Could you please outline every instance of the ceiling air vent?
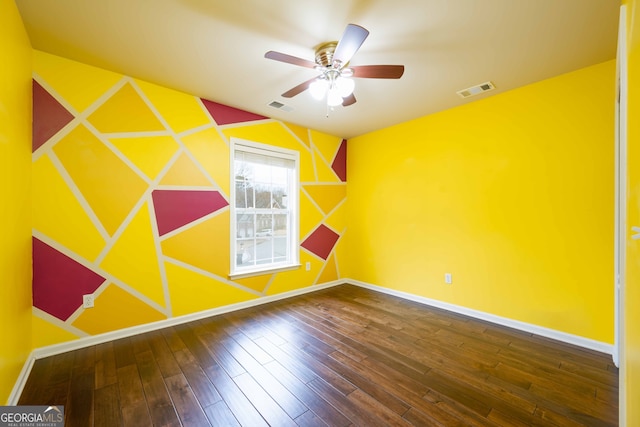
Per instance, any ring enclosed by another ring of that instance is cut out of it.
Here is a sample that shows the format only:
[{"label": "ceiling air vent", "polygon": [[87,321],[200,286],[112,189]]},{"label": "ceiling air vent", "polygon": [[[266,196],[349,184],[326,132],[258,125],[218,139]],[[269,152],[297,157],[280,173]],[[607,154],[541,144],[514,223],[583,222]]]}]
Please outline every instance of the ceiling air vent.
[{"label": "ceiling air vent", "polygon": [[293,111],[293,108],[280,102],[276,101],[273,101],[268,104],[268,105],[274,108],[282,110],[288,112]]},{"label": "ceiling air vent", "polygon": [[495,89],[494,83],[490,82],[486,82],[481,84],[456,92],[460,97],[465,98],[480,94],[481,93]]}]

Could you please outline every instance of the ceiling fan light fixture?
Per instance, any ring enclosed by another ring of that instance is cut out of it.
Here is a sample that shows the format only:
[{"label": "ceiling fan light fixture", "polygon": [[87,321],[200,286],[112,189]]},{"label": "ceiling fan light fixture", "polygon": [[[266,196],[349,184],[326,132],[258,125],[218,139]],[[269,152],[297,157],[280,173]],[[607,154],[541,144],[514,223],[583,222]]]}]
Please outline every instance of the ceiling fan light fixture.
[{"label": "ceiling fan light fixture", "polygon": [[319,78],[312,82],[309,86],[309,90],[312,97],[317,100],[322,100],[327,92],[328,86],[328,80]]},{"label": "ceiling fan light fixture", "polygon": [[281,95],[285,98],[291,98],[306,90],[310,90],[312,97],[317,100],[322,100],[326,97],[326,105],[332,109],[337,105],[350,106],[356,102],[356,98],[353,94],[355,87],[355,82],[350,78],[398,79],[404,74],[404,65],[370,65],[350,66],[350,61],[368,36],[370,32],[359,25],[348,24],[340,40],[324,43],[315,48],[315,62],[305,59],[274,51],[265,52],[265,58],[295,65],[316,70],[320,75],[295,86]]},{"label": "ceiling fan light fixture", "polygon": [[342,98],[347,97],[353,93],[355,87],[355,83],[352,79],[343,77],[344,76],[340,76],[336,79],[335,84],[336,88]]},{"label": "ceiling fan light fixture", "polygon": [[339,90],[335,87],[331,87],[333,88],[330,88],[327,94],[327,102],[328,106],[333,107],[337,106],[342,104],[343,100],[343,98],[340,94]]}]

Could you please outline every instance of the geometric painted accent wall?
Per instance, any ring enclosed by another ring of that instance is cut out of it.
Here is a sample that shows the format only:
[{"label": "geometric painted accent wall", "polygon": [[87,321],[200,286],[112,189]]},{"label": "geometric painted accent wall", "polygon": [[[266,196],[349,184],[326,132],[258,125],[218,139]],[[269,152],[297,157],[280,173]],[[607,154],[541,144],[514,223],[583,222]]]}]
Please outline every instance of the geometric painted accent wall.
[{"label": "geometric painted accent wall", "polygon": [[[57,328],[61,337],[92,335],[245,301],[339,279],[344,250],[346,183],[346,140],[234,108],[125,76],[34,50],[34,144],[32,157],[33,197],[34,314],[38,325],[47,324],[47,332]],[[230,262],[230,139],[235,137],[298,151],[300,158],[300,262],[310,264],[312,270],[300,269],[232,280],[229,276]],[[82,294],[94,293],[95,308],[83,309]]]}]

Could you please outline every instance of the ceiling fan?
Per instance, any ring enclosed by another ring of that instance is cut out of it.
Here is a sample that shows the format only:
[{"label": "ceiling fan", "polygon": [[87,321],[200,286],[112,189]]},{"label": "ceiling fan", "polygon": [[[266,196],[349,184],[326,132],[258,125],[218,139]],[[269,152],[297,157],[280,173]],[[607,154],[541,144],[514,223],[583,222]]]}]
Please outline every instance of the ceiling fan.
[{"label": "ceiling fan", "polygon": [[286,98],[291,98],[308,89],[313,97],[320,100],[326,96],[328,106],[333,107],[339,105],[348,106],[357,102],[353,92],[355,84],[351,77],[364,78],[399,79],[404,73],[404,65],[372,65],[348,66],[351,59],[359,49],[369,34],[369,31],[362,27],[354,24],[348,24],[340,40],[321,44],[315,50],[315,62],[275,51],[269,51],[265,54],[265,58],[317,70],[319,75],[294,87],[281,95]]}]

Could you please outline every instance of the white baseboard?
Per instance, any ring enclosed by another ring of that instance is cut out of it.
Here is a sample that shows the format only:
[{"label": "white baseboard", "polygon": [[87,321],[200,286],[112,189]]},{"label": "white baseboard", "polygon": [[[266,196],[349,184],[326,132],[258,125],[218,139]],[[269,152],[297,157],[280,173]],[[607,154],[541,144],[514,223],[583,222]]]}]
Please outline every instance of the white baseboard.
[{"label": "white baseboard", "polygon": [[305,294],[343,284],[351,284],[408,300],[523,331],[607,354],[613,354],[613,345],[570,334],[536,325],[510,319],[448,303],[351,279],[341,279],[335,281],[259,298],[252,300],[176,317],[106,333],[82,338],[72,341],[34,349],[26,361],[9,398],[7,405],[16,405],[35,361],[39,359],[90,346],[136,335],[209,317],[256,306],[292,297]]},{"label": "white baseboard", "polygon": [[35,359],[32,352],[29,356],[25,362],[13,388],[10,394],[6,404],[13,406],[17,405],[18,401],[23,390],[34,363]]},{"label": "white baseboard", "polygon": [[549,338],[588,349],[611,355],[613,354],[613,344],[606,343],[571,334],[536,325],[507,318],[476,310],[428,298],[371,284],[356,280],[345,279],[343,283],[348,283],[376,291],[438,308],[511,328]]}]

